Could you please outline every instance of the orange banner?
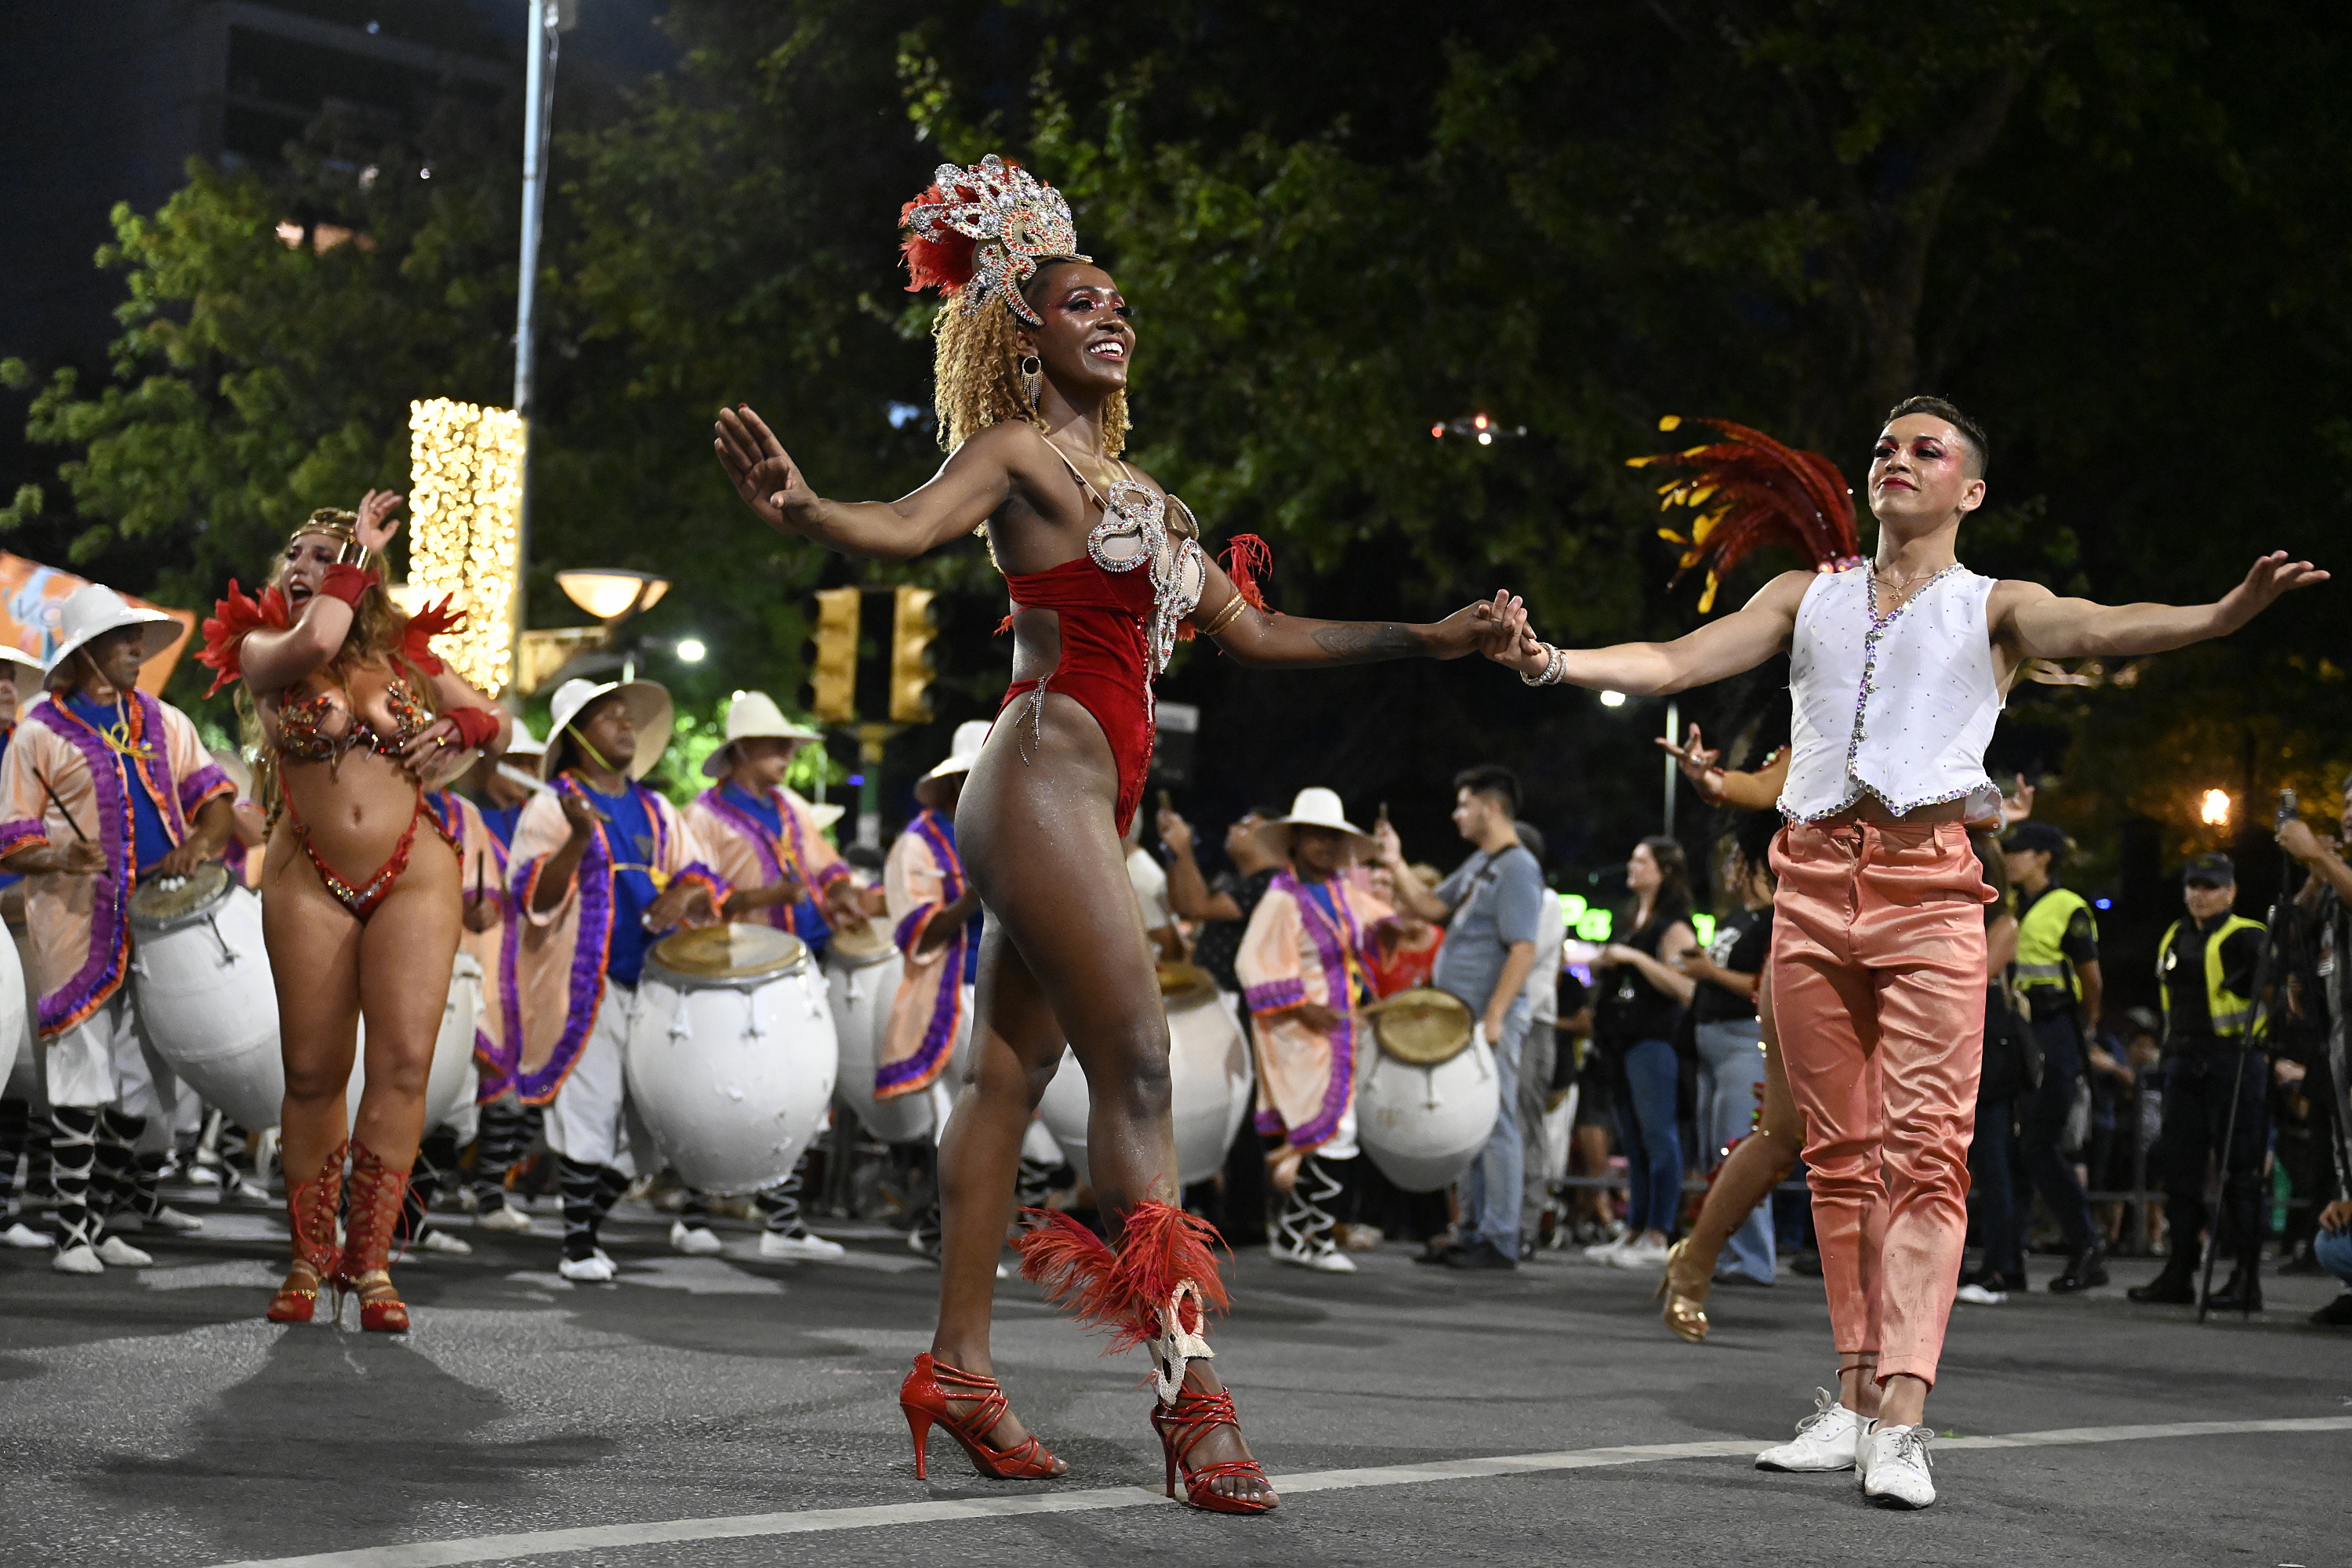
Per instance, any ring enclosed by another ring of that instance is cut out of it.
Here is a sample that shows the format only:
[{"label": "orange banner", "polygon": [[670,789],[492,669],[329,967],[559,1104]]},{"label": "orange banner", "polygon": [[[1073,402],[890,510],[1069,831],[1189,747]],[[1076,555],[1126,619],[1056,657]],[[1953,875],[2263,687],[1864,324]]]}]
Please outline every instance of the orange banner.
[{"label": "orange banner", "polygon": [[[57,626],[64,600],[89,580],[0,551],[0,642],[37,656],[47,664],[60,642]],[[181,631],[169,646],[142,665],[139,686],[151,693],[161,695],[198,623],[195,613],[161,605],[126,595],[125,601],[133,606],[162,610],[180,624]]]}]

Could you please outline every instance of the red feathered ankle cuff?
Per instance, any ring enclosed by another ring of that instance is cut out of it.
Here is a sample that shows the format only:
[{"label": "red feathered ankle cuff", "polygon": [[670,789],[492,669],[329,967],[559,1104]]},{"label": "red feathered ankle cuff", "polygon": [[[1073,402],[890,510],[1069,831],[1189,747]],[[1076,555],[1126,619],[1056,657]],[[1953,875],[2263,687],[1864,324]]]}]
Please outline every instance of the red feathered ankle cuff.
[{"label": "red feathered ankle cuff", "polygon": [[480,708],[465,707],[452,710],[445,715],[457,730],[464,746],[469,749],[482,749],[495,740],[499,728],[499,718],[495,715]]},{"label": "red feathered ankle cuff", "polygon": [[1069,1215],[1055,1211],[1024,1211],[1032,1226],[1013,1241],[1024,1276],[1043,1289],[1049,1300],[1068,1310],[1083,1326],[1109,1331],[1108,1354],[1147,1344],[1153,1354],[1155,1381],[1162,1403],[1174,1401],[1188,1362],[1213,1357],[1204,1337],[1206,1312],[1225,1310],[1229,1304],[1212,1248],[1223,1244],[1213,1226],[1170,1205],[1147,1200],[1129,1211],[1116,1251]]},{"label": "red feathered ankle cuff", "polygon": [[360,599],[370,586],[379,580],[375,574],[348,563],[339,563],[327,568],[319,590],[320,594],[341,600],[356,610]]}]

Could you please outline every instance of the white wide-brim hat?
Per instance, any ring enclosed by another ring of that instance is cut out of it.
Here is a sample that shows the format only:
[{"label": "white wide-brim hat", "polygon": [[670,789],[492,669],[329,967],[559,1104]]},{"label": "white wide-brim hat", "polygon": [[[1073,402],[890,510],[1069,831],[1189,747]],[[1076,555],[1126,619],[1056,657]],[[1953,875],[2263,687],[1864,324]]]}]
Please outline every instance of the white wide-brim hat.
[{"label": "white wide-brim hat", "polygon": [[38,672],[43,667],[44,661],[37,656],[10,645],[0,644],[0,663],[12,663],[28,667]]},{"label": "white wide-brim hat", "polygon": [[673,701],[664,687],[650,681],[609,682],[598,683],[577,678],[560,686],[551,700],[549,742],[538,763],[541,779],[550,777],[551,764],[563,750],[558,742],[568,727],[588,705],[610,693],[619,693],[635,726],[638,744],[626,772],[632,779],[641,779],[655,767],[668,744],[674,723]]},{"label": "white wide-brim hat", "polygon": [[827,830],[843,818],[846,812],[846,806],[837,803],[820,802],[811,804],[808,809],[814,825],[820,831]]},{"label": "white wide-brim hat", "polygon": [[976,763],[992,726],[991,721],[971,721],[959,724],[953,733],[950,755],[923,776],[926,782],[957,773],[969,773]]},{"label": "white wide-brim hat", "polygon": [[525,719],[517,714],[512,720],[511,733],[504,756],[509,757],[541,757],[547,749],[545,742],[533,735]]},{"label": "white wide-brim hat", "polygon": [[1294,827],[1306,826],[1322,828],[1349,835],[1358,841],[1357,847],[1360,853],[1372,845],[1371,836],[1347,819],[1342,801],[1336,792],[1323,787],[1308,787],[1297,793],[1289,814],[1262,826],[1278,851],[1287,856]]},{"label": "white wide-brim hat", "polygon": [[90,640],[113,630],[133,626],[145,627],[142,661],[165,649],[181,633],[180,622],[163,611],[131,606],[116,592],[101,584],[89,583],[68,596],[60,606],[58,628],[59,643],[43,668],[52,673]]},{"label": "white wide-brim hat", "polygon": [[822,740],[822,733],[791,721],[772,698],[761,691],[737,692],[729,706],[724,722],[723,744],[701,763],[703,776],[716,778],[729,766],[728,754],[734,743],[743,739],[773,738],[799,742]]}]

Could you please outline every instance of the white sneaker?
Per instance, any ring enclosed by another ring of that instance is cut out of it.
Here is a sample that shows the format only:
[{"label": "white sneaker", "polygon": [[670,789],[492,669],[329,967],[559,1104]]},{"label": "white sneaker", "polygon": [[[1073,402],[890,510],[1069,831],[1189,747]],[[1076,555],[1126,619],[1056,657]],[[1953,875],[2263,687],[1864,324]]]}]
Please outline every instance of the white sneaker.
[{"label": "white sneaker", "polygon": [[1615,1255],[1627,1245],[1629,1238],[1620,1237],[1610,1241],[1589,1246],[1583,1249],[1582,1256],[1586,1262],[1607,1266],[1612,1262]]},{"label": "white sneaker", "polygon": [[1753,1462],[1758,1469],[1798,1473],[1833,1472],[1855,1468],[1858,1442],[1866,1424],[1862,1417],[1842,1405],[1828,1389],[1817,1389],[1817,1411],[1799,1423],[1794,1441],[1762,1451]]},{"label": "white sneaker", "polygon": [[1328,1247],[1321,1248],[1286,1247],[1278,1242],[1269,1242],[1268,1256],[1274,1260],[1314,1271],[1333,1274],[1353,1274],[1359,1271],[1357,1264],[1344,1254]]},{"label": "white sneaker", "polygon": [[796,1236],[763,1231],[760,1237],[758,1250],[762,1258],[811,1261],[830,1261],[845,1257],[846,1249],[839,1243],[811,1234]]},{"label": "white sneaker", "polygon": [[1609,1267],[1631,1270],[1647,1270],[1662,1268],[1667,1259],[1669,1248],[1663,1240],[1643,1241],[1637,1239],[1622,1242],[1607,1259]]},{"label": "white sneaker", "polygon": [[722,1251],[722,1242],[708,1226],[690,1226],[681,1219],[673,1222],[668,1239],[674,1250],[690,1256],[715,1256]]},{"label": "white sneaker", "polygon": [[51,1259],[51,1268],[61,1273],[82,1275],[96,1275],[104,1272],[104,1265],[97,1250],[87,1243],[58,1251]]},{"label": "white sneaker", "polygon": [[0,1231],[0,1246],[21,1249],[47,1249],[55,1245],[51,1237],[30,1227],[20,1221],[11,1223],[5,1231]]},{"label": "white sneaker", "polygon": [[564,1258],[559,1263],[559,1274],[564,1279],[576,1282],[610,1282],[614,1279],[617,1270],[614,1262],[600,1247],[590,1258],[583,1259]]},{"label": "white sneaker", "polygon": [[1933,1504],[1936,1495],[1930,1474],[1929,1443],[1935,1434],[1929,1426],[1886,1426],[1872,1421],[1858,1441],[1855,1467],[1863,1493],[1869,1500],[1890,1508],[1920,1509]]},{"label": "white sneaker", "polygon": [[151,1255],[113,1235],[108,1235],[98,1245],[96,1254],[105,1264],[117,1267],[149,1267],[154,1262]]},{"label": "white sneaker", "polygon": [[512,1233],[529,1233],[532,1227],[531,1216],[510,1203],[506,1203],[478,1216],[475,1223],[478,1228]]},{"label": "white sneaker", "polygon": [[1956,1293],[1956,1300],[1961,1302],[1987,1306],[2003,1304],[2008,1298],[2006,1292],[1992,1290],[1978,1283],[1971,1281],[1961,1285]]},{"label": "white sneaker", "polygon": [[143,1216],[147,1223],[166,1231],[185,1234],[202,1231],[204,1224],[203,1219],[169,1205],[160,1205],[155,1213]]},{"label": "white sneaker", "polygon": [[470,1256],[474,1249],[466,1240],[436,1226],[426,1229],[417,1244],[422,1250],[455,1256]]},{"label": "white sneaker", "polygon": [[189,1185],[206,1187],[217,1186],[221,1184],[219,1173],[211,1167],[204,1164],[198,1164],[186,1173],[185,1179]]}]

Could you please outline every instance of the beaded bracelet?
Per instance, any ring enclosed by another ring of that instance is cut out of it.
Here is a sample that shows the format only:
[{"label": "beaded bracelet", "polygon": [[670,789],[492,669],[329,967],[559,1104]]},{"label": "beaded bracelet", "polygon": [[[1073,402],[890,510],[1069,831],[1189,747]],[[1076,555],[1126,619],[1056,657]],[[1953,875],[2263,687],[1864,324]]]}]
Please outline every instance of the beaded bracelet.
[{"label": "beaded bracelet", "polygon": [[1559,684],[1565,677],[1565,666],[1559,649],[1546,642],[1547,662],[1542,670],[1532,677],[1521,671],[1520,678],[1528,687],[1547,687]]}]

